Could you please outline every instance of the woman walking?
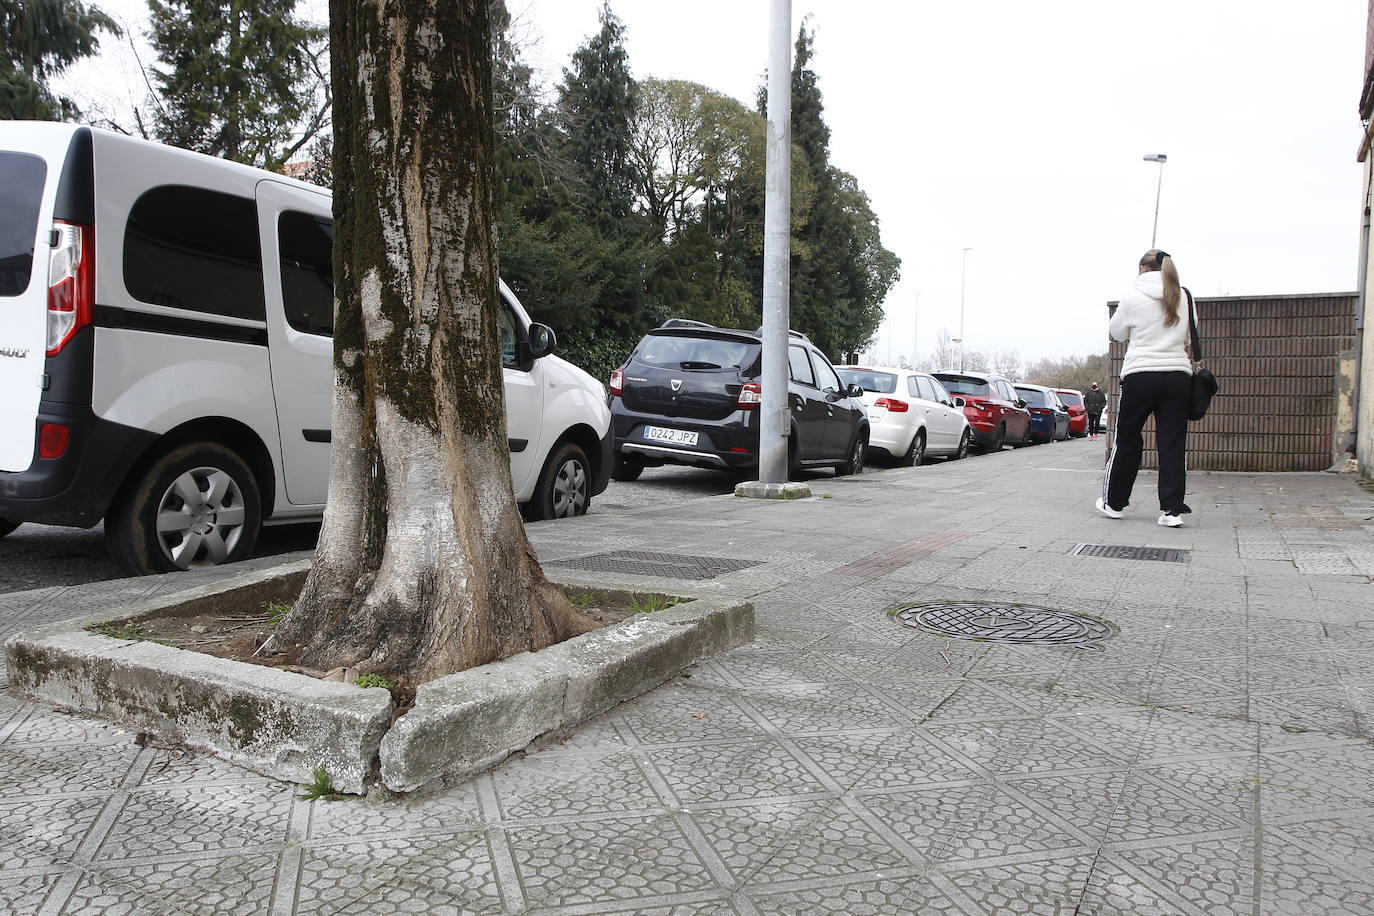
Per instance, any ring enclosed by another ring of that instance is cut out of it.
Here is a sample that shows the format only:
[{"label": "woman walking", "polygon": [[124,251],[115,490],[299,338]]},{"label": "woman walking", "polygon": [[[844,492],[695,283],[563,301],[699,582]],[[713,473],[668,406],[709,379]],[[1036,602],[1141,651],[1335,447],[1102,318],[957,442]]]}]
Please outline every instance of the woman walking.
[{"label": "woman walking", "polygon": [[1193,367],[1187,348],[1189,333],[1189,306],[1172,259],[1167,253],[1153,248],[1140,259],[1138,276],[1132,290],[1122,298],[1108,326],[1111,338],[1128,343],[1121,374],[1121,394],[1114,424],[1114,442],[1106,467],[1102,495],[1095,501],[1098,512],[1111,518],[1121,518],[1129,503],[1143,452],[1143,427],[1149,415],[1155,415],[1159,462],[1158,488],[1161,513],[1158,525],[1178,528],[1191,509],[1185,504],[1187,416]]}]

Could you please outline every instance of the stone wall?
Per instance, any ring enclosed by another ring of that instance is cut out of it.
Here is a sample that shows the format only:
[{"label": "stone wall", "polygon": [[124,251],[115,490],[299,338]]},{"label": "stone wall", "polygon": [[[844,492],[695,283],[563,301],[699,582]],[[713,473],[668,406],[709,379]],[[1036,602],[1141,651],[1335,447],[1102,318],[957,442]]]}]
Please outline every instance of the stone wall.
[{"label": "stone wall", "polygon": [[[1332,467],[1339,392],[1348,398],[1348,385],[1340,385],[1343,355],[1348,362],[1354,342],[1356,293],[1281,296],[1228,297],[1197,300],[1205,365],[1217,375],[1221,387],[1206,418],[1189,425],[1188,467],[1197,470],[1248,471],[1317,471]],[[1125,344],[1112,342],[1110,350],[1109,411],[1115,417]],[[1153,419],[1146,424],[1143,467],[1157,467]],[[1118,303],[1108,302],[1109,313]]]}]

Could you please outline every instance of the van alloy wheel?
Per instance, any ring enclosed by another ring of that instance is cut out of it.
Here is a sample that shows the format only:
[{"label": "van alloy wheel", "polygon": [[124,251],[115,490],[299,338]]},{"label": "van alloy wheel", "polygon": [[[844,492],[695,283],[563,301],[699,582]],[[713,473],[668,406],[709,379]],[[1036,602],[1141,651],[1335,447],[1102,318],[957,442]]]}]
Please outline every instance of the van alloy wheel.
[{"label": "van alloy wheel", "polygon": [[224,470],[213,467],[200,467],[188,470],[176,478],[159,500],[156,523],[158,541],[166,558],[179,569],[218,565],[224,562],[238,545],[246,518],[243,494],[237,482]]},{"label": "van alloy wheel", "polygon": [[111,506],[105,517],[106,540],[113,560],[127,574],[140,575],[209,566],[241,560],[250,555],[257,539],[261,517],[261,500],[255,474],[240,456],[219,443],[195,442],[177,446],[159,457],[127,483]]}]

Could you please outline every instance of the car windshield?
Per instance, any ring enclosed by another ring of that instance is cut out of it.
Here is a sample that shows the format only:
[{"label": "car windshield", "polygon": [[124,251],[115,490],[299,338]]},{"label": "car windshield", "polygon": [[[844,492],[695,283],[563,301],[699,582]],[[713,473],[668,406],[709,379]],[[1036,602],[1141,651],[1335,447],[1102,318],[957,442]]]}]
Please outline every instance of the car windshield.
[{"label": "car windshield", "polygon": [[896,390],[897,378],[896,374],[857,369],[838,369],[839,374],[844,383],[858,385],[866,391],[883,394],[890,394]]},{"label": "car windshield", "polygon": [[1067,406],[1083,406],[1083,401],[1081,395],[1067,392],[1059,392],[1059,399]]},{"label": "car windshield", "polygon": [[990,385],[985,381],[977,378],[954,375],[940,375],[936,376],[942,383],[948,392],[959,395],[968,395],[980,397],[992,397]]},{"label": "car windshield", "polygon": [[1045,392],[1036,389],[1017,387],[1015,390],[1020,398],[1025,401],[1028,406],[1041,407],[1047,407],[1051,405]]},{"label": "car windshield", "polygon": [[746,365],[753,347],[745,342],[709,338],[650,335],[642,343],[637,357],[641,362],[656,366],[689,369],[706,369],[741,368]]}]

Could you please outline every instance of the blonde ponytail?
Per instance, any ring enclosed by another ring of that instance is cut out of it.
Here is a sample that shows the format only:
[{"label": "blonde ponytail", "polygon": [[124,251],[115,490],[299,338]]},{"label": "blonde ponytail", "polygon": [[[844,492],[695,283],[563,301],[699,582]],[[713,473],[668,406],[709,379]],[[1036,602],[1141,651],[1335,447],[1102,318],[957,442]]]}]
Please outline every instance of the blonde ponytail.
[{"label": "blonde ponytail", "polygon": [[1159,270],[1162,274],[1163,296],[1162,303],[1165,315],[1163,324],[1167,327],[1175,326],[1180,320],[1181,285],[1176,267],[1169,253],[1156,249],[1152,249],[1144,254],[1138,264],[1147,271]]}]

